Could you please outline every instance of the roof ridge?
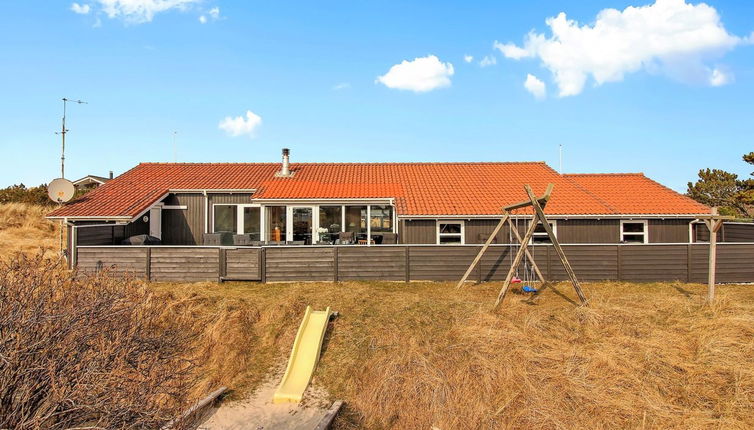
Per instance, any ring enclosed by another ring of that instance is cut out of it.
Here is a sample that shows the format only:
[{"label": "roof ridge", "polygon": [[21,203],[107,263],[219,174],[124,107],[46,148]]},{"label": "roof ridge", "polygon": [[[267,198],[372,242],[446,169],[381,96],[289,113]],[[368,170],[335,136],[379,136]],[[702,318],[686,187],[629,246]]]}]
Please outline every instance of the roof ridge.
[{"label": "roof ridge", "polygon": [[626,172],[624,173],[571,173],[563,174],[563,176],[642,176],[647,177],[643,172]]},{"label": "roof ridge", "polygon": [[[488,165],[511,164],[531,164],[544,165],[552,169],[545,161],[493,161],[489,162],[479,161],[457,162],[391,162],[388,161],[384,162],[291,162],[290,165]],[[279,165],[281,162],[142,162],[138,165],[156,165],[160,166],[193,165],[201,166],[214,165],[239,165],[262,166]]]}]

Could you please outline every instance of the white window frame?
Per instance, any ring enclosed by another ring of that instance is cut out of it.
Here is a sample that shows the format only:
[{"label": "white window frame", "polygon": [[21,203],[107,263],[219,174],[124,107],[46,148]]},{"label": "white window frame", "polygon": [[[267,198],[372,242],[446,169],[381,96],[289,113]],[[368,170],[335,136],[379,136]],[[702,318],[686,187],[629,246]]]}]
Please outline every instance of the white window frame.
[{"label": "white window frame", "polygon": [[447,245],[441,243],[440,240],[441,236],[448,237],[453,237],[458,236],[458,233],[440,233],[440,224],[460,224],[460,243],[461,245],[465,244],[465,220],[436,220],[436,244]]},{"label": "white window frame", "polygon": [[[544,232],[534,232],[532,236],[532,238],[530,238],[529,244],[534,244],[534,237],[545,237],[549,238],[549,236],[546,231]],[[556,239],[558,238],[557,221],[558,220],[548,220],[549,225],[550,224]],[[541,221],[538,221],[537,224],[541,224]]]},{"label": "white window frame", "polygon": [[[624,236],[627,235],[636,236],[640,235],[643,236],[643,244],[649,243],[649,239],[648,220],[633,220],[627,219],[620,221],[620,243],[625,243]],[[631,232],[624,232],[624,225],[628,223],[629,224],[643,224],[644,226],[643,233]]]},{"label": "white window frame", "polygon": [[[260,240],[264,239],[264,232],[265,218],[263,207],[259,204],[237,204],[237,234],[244,234],[244,222],[243,209],[249,207],[255,207],[260,209]],[[214,229],[214,222],[213,227]]]}]

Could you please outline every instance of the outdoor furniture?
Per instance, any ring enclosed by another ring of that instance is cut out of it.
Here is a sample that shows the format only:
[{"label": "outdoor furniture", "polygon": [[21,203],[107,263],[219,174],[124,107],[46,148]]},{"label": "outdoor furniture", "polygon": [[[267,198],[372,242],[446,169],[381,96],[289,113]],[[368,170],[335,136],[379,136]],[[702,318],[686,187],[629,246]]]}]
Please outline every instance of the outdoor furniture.
[{"label": "outdoor furniture", "polygon": [[233,244],[240,246],[250,246],[254,244],[254,242],[259,242],[258,238],[259,234],[237,234],[233,236]]},{"label": "outdoor furniture", "polygon": [[232,246],[234,243],[233,238],[233,234],[230,232],[220,232],[216,233],[205,233],[203,236],[203,244],[206,246]]},{"label": "outdoor furniture", "polygon": [[340,232],[338,236],[338,240],[340,244],[349,244],[353,243],[354,239],[354,236],[353,232]]},{"label": "outdoor furniture", "polygon": [[144,234],[140,235],[136,235],[125,239],[120,243],[123,245],[160,245],[162,241],[158,238]]},{"label": "outdoor furniture", "polygon": [[367,245],[368,243],[371,244],[375,244],[375,240],[367,241],[367,239],[358,239],[358,242],[356,242],[360,245]]},{"label": "outdoor furniture", "polygon": [[397,236],[399,236],[395,233],[383,233],[382,236],[382,240],[381,244],[397,244]]},{"label": "outdoor furniture", "polygon": [[287,244],[294,245],[305,245],[306,243],[306,241],[304,240],[296,240],[292,241],[286,242]]}]

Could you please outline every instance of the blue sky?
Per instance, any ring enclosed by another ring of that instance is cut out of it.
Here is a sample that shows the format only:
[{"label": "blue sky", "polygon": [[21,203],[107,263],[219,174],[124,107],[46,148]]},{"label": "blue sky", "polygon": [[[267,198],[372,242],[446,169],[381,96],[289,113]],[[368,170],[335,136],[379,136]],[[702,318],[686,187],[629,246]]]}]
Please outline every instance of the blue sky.
[{"label": "blue sky", "polygon": [[[542,160],[558,168],[558,144],[563,144],[565,172],[641,172],[681,192],[701,167],[717,167],[748,176],[752,168],[741,161],[742,153],[754,151],[754,2],[713,0],[702,10],[697,2],[666,0],[665,7],[684,8],[689,32],[719,18],[719,25],[693,38],[698,47],[680,35],[668,39],[671,46],[649,49],[638,34],[623,34],[620,23],[636,22],[634,14],[621,15],[628,6],[651,6],[652,0],[599,1],[457,2],[263,2],[216,0],[80,0],[74,13],[71,2],[13,1],[4,5],[5,19],[0,31],[0,80],[2,84],[0,187],[21,182],[33,186],[59,176],[61,97],[85,99],[90,104],[69,106],[66,175],[73,180],[86,174],[118,174],[143,161],[173,161],[172,132],[177,131],[178,162],[220,161],[251,162],[279,161],[280,147],[291,147],[293,161],[497,161]],[[573,39],[557,38],[545,20],[565,12]],[[575,80],[557,79],[552,71],[567,74],[575,70],[587,77],[584,87],[563,95]],[[523,87],[529,73],[546,87],[546,96]],[[391,67],[423,57],[431,71]],[[664,19],[653,20],[654,9],[641,9],[640,14],[661,33]],[[619,15],[596,16],[605,8],[616,8]],[[591,31],[594,24],[609,30],[606,37]],[[541,37],[530,44],[525,41],[530,30]],[[496,63],[483,67],[480,63],[486,55]]]}]

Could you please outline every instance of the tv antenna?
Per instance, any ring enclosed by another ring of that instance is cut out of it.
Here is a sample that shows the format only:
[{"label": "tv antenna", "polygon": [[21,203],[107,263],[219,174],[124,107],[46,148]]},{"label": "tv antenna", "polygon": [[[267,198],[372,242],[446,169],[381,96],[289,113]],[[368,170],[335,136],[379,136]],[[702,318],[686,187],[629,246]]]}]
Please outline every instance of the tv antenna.
[{"label": "tv antenna", "polygon": [[65,134],[69,131],[66,127],[66,116],[67,104],[68,102],[80,104],[88,104],[87,102],[80,100],[72,100],[64,97],[62,99],[63,103],[63,107],[62,126],[61,131],[55,133],[61,135],[62,139],[61,156],[61,178],[65,177],[64,170],[65,172],[64,162],[65,164]]},{"label": "tv antenna", "polygon": [[563,172],[563,145],[561,144],[559,144],[559,173],[562,174]]},{"label": "tv antenna", "polygon": [[177,154],[176,137],[178,132],[173,130],[172,135],[173,155],[173,161],[174,163],[177,162]]}]

